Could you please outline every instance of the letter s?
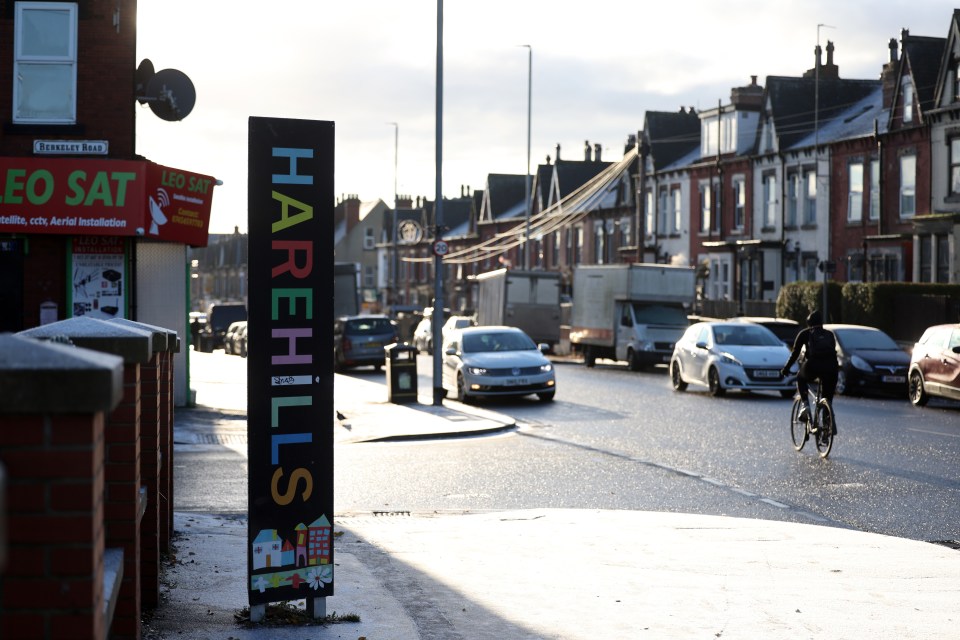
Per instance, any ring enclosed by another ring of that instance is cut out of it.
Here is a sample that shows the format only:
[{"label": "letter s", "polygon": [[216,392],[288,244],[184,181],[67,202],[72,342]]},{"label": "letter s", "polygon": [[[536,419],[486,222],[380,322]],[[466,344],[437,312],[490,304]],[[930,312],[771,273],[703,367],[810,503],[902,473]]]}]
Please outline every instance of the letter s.
[{"label": "letter s", "polygon": [[285,493],[279,493],[277,485],[284,475],[282,467],[274,472],[271,483],[271,494],[274,501],[281,506],[285,506],[291,503],[295,496],[297,483],[301,480],[305,481],[305,487],[302,496],[302,500],[307,501],[312,493],[313,483],[312,477],[308,470],[301,468],[296,469],[292,474]]}]

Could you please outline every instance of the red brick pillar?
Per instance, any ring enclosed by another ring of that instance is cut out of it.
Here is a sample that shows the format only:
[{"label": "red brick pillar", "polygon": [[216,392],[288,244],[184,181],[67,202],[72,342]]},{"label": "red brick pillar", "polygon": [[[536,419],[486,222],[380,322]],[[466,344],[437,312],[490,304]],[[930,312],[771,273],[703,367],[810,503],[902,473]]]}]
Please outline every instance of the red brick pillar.
[{"label": "red brick pillar", "polygon": [[146,507],[140,525],[140,591],[142,608],[155,608],[159,603],[160,553],[169,549],[170,534],[167,524],[170,507],[168,499],[169,467],[171,463],[172,423],[172,375],[171,370],[172,352],[178,345],[176,333],[159,327],[133,321],[116,319],[109,321],[150,333],[152,358],[140,366],[140,463],[141,483],[146,491]]},{"label": "red brick pillar", "polygon": [[123,548],[122,582],[110,632],[112,640],[139,640],[141,636],[141,543],[140,538],[141,520],[148,505],[148,495],[141,481],[141,366],[148,364],[153,357],[151,332],[82,316],[41,326],[17,334],[37,338],[51,338],[64,336],[78,346],[120,356],[123,360],[123,391],[120,403],[107,417],[104,441],[104,518],[106,547]]},{"label": "red brick pillar", "polygon": [[119,555],[105,549],[104,456],[105,417],[120,401],[122,362],[118,357],[62,344],[56,344],[0,333],[0,432],[0,461],[6,467],[9,555],[0,586],[0,638],[86,638],[104,640],[108,636],[116,594],[111,588],[117,573],[106,559]]}]

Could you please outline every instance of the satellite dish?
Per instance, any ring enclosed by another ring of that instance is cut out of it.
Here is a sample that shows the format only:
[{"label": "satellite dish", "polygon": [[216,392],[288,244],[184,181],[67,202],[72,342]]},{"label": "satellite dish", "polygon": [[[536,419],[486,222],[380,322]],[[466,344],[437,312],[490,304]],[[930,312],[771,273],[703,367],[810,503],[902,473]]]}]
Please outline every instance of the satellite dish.
[{"label": "satellite dish", "polygon": [[147,85],[155,73],[153,64],[149,59],[145,58],[138,67],[135,73],[135,90],[140,104],[145,104],[147,100],[145,98]]},{"label": "satellite dish", "polygon": [[152,75],[147,83],[145,94],[138,100],[148,103],[151,110],[160,118],[169,121],[179,121],[186,117],[193,109],[196,98],[195,88],[188,76],[176,69],[164,69]]}]

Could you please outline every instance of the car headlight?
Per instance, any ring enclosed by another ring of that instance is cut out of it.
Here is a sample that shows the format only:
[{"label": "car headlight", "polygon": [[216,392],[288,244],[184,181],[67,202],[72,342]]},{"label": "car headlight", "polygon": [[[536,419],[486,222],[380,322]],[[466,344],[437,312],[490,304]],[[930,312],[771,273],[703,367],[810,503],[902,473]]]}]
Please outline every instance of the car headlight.
[{"label": "car headlight", "polygon": [[873,370],[872,366],[862,358],[856,355],[852,355],[850,359],[851,365],[857,369],[867,372],[872,372]]},{"label": "car headlight", "polygon": [[731,365],[742,366],[742,363],[729,353],[723,352],[719,354],[719,356],[722,363]]},{"label": "car headlight", "polygon": [[482,376],[487,374],[487,369],[480,367],[466,367],[467,372],[472,375]]},{"label": "car headlight", "polygon": [[548,363],[540,366],[540,372],[543,373],[547,373],[553,370],[553,368],[552,364]]}]

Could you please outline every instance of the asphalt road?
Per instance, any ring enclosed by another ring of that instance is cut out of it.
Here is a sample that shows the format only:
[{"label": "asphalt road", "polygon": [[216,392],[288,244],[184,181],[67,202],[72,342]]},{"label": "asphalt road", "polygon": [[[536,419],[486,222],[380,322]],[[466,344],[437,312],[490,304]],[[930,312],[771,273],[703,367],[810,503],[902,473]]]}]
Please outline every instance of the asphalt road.
[{"label": "asphalt road", "polygon": [[[819,523],[928,541],[960,540],[960,419],[960,403],[938,402],[919,410],[903,399],[838,397],[835,402],[840,432],[830,459],[820,460],[809,446],[800,454],[792,449],[787,425],[790,402],[774,394],[729,395],[718,399],[692,387],[682,394],[672,390],[665,370],[634,373],[621,366],[601,363],[595,370],[575,364],[559,364],[557,400],[551,404],[528,399],[489,402],[484,405],[517,418],[520,428],[512,435],[455,440],[343,445],[335,450],[335,506],[338,514],[388,510],[423,512],[556,507],[672,511]],[[247,506],[241,421],[236,442],[222,433],[212,441],[202,434],[177,446],[177,510],[243,513]],[[242,416],[244,360],[219,354],[193,354],[191,373],[199,402],[231,403]],[[420,356],[420,391],[431,388],[432,359]],[[384,383],[385,374],[367,369],[349,374]]]}]

